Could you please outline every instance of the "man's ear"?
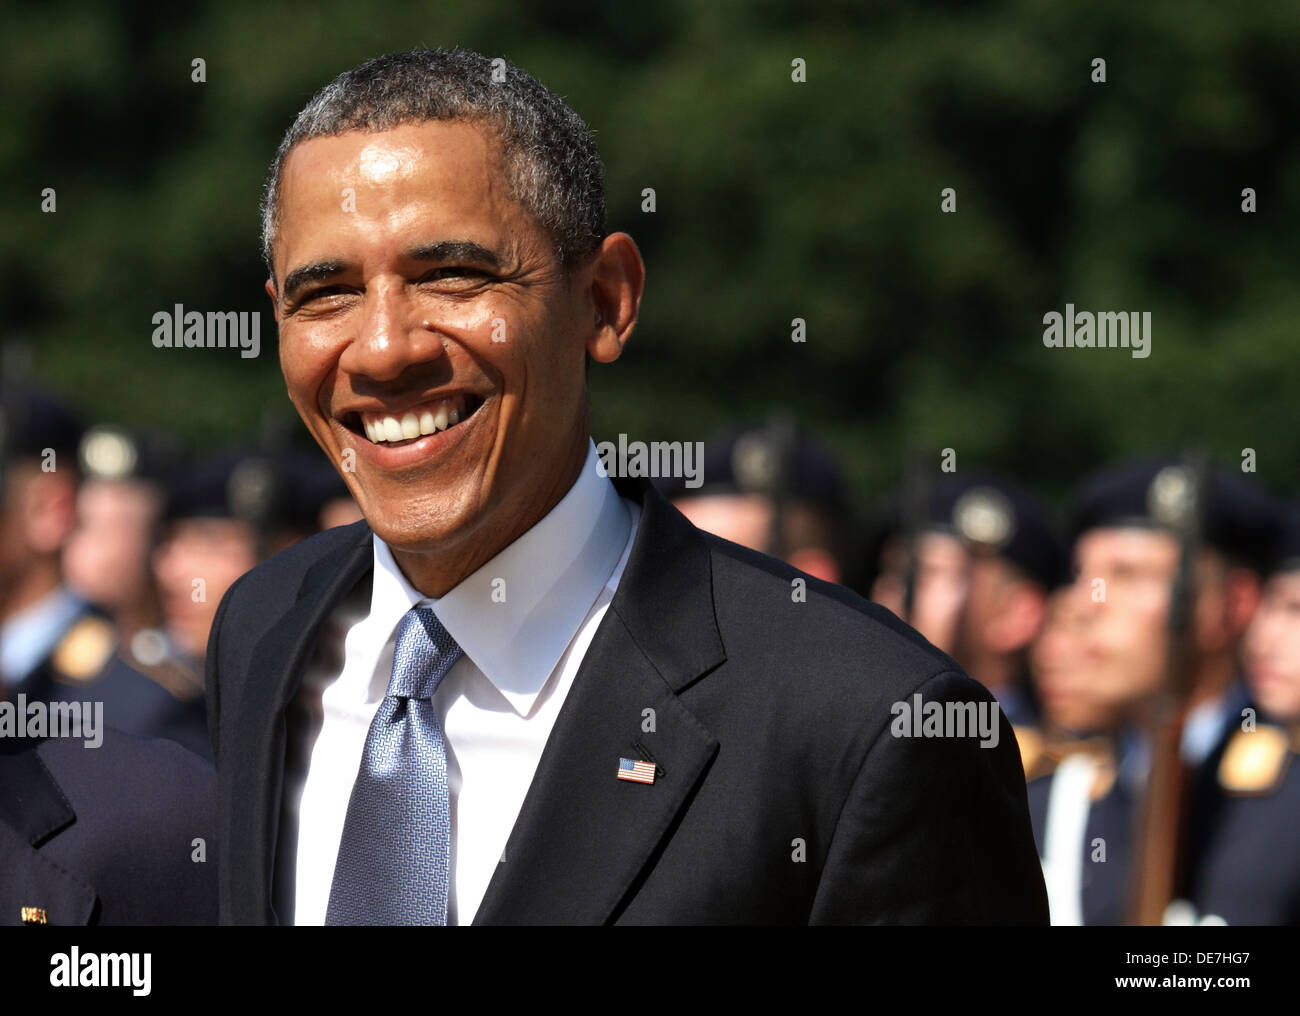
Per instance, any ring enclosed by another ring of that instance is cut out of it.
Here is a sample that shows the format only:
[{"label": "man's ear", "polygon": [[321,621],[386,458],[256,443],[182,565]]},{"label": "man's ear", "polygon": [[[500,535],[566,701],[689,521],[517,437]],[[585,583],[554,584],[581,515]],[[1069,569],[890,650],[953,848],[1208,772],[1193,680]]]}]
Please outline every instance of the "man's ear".
[{"label": "man's ear", "polygon": [[627,233],[616,232],[606,237],[593,255],[593,263],[586,268],[591,277],[590,290],[593,307],[593,329],[587,341],[587,353],[592,359],[602,363],[612,362],[618,358],[636,323],[644,284],[644,263],[634,241]]},{"label": "man's ear", "polygon": [[280,322],[280,307],[278,297],[278,292],[275,283],[274,277],[268,277],[265,284],[265,289],[272,303],[275,320],[278,326]]}]

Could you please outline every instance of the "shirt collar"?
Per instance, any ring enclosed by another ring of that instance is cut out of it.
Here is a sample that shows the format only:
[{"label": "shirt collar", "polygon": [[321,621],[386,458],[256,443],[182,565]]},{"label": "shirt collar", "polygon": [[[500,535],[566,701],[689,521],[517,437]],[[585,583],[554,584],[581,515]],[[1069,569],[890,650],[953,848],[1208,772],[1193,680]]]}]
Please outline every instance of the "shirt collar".
[{"label": "shirt collar", "polygon": [[411,585],[395,562],[390,549],[376,534],[374,538],[374,578],[370,615],[382,619],[390,638],[401,616],[412,607],[427,604],[470,659],[522,716],[527,714],[621,559],[632,527],[630,515],[610,480],[600,472],[595,444],[589,440],[588,454],[576,482],[553,509],[520,537],[439,599],[426,597]]},{"label": "shirt collar", "polygon": [[1224,733],[1234,718],[1248,703],[1248,696],[1243,685],[1239,680],[1234,683],[1214,698],[1206,701],[1191,710],[1185,719],[1180,747],[1184,761],[1193,766],[1201,765],[1222,741]]}]

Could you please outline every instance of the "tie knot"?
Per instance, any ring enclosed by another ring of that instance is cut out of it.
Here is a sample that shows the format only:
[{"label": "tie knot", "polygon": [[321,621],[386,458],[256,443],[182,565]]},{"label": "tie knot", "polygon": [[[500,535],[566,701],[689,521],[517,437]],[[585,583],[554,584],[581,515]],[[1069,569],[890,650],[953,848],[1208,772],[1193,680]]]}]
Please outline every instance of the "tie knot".
[{"label": "tie knot", "polygon": [[391,677],[387,692],[388,697],[415,699],[431,699],[443,678],[462,654],[462,649],[437,618],[431,607],[410,609],[399,621]]}]

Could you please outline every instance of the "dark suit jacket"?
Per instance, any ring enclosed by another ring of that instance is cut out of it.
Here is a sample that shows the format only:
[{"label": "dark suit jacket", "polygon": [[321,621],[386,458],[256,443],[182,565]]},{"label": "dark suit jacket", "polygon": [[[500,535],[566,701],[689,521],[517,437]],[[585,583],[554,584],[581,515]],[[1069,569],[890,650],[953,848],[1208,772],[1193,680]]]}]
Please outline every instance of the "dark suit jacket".
[{"label": "dark suit jacket", "polygon": [[[644,481],[617,481],[621,495],[640,501],[643,514],[626,569],[559,714],[500,863],[475,917],[474,924],[727,923],[1047,923],[1047,902],[1030,824],[1018,747],[1004,717],[996,749],[972,739],[891,737],[891,705],[919,692],[928,700],[992,702],[988,692],[886,610],[769,558],[700,532]],[[372,568],[371,531],[360,523],[318,535],[251,571],[226,593],[215,622],[208,655],[208,719],[219,772],[220,915],[222,923],[263,924],[288,919],[296,833],[285,809],[285,772],[306,757],[289,709],[323,620]],[[615,779],[619,757],[650,759],[659,769],[652,785]],[[654,732],[642,730],[645,709],[654,709]],[[796,578],[806,581],[806,602],[797,602]]]},{"label": "dark suit jacket", "polygon": [[[106,727],[101,745],[88,749],[80,738],[4,743],[0,750],[0,925],[19,925],[23,907],[43,908],[48,923],[61,925],[180,924],[214,924],[217,916],[213,821],[215,778],[211,765],[170,741],[138,739]],[[205,840],[206,861],[194,861],[193,839]]]}]

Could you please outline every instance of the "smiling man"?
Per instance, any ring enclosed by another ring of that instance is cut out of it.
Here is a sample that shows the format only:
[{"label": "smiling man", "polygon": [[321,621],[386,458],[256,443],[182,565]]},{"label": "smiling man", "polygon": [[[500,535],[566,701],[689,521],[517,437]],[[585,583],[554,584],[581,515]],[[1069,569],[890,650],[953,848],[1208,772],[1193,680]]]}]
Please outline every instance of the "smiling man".
[{"label": "smiling man", "polygon": [[888,612],[776,561],[697,531],[645,481],[605,476],[590,436],[586,365],[617,360],[635,325],[643,286],[643,262],[630,236],[606,231],[601,165],[589,129],[560,99],[517,68],[465,51],[422,51],[379,58],[343,74],[311,100],[284,137],[267,186],[263,231],[286,385],[296,408],[353,493],[366,521],[316,536],[251,571],[222,600],[208,650],[210,725],[219,768],[221,920],[228,923],[395,924],[1046,922],[1016,743],[1005,725],[991,748],[974,735],[893,737],[891,705],[917,695],[939,703],[989,703],[988,694]]}]

